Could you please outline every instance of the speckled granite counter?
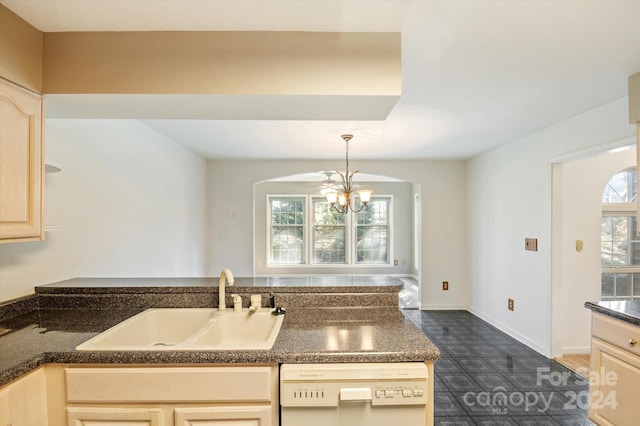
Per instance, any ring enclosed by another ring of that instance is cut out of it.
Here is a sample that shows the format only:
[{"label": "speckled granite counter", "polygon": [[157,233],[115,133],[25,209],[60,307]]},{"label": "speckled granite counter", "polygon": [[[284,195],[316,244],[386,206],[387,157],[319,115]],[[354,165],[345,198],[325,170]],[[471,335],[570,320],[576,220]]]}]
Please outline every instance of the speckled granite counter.
[{"label": "speckled granite counter", "polygon": [[610,301],[588,302],[585,303],[585,307],[590,310],[610,316],[635,325],[640,326],[640,300],[635,300],[631,301]]},{"label": "speckled granite counter", "polygon": [[[118,309],[124,306],[134,308],[167,307],[216,307],[218,300],[218,278],[77,278],[52,284],[36,287],[39,309],[80,308],[105,309]],[[277,293],[278,305],[286,307],[295,306],[313,307],[362,306],[398,306],[398,293],[404,285],[399,279],[387,277],[353,276],[300,276],[288,277],[250,278],[236,277],[234,286],[227,287],[226,300],[227,305],[232,305],[231,294],[236,293],[243,296],[244,307],[249,307],[249,294],[262,294],[265,307],[270,293]]]},{"label": "speckled granite counter", "polygon": [[[261,290],[266,291],[276,289],[282,293],[327,293],[364,293],[373,291],[379,293],[396,292],[400,290],[403,284],[401,280],[392,277],[382,276],[365,276],[345,275],[323,276],[307,275],[303,276],[269,277],[235,277],[234,289],[257,291]],[[36,292],[42,294],[68,293],[84,294],[119,293],[126,291],[133,293],[172,293],[178,291],[198,292],[203,293],[218,289],[218,277],[206,277],[204,278],[76,278],[36,287]]]},{"label": "speckled granite counter", "polygon": [[[404,362],[434,360],[440,359],[439,350],[413,323],[404,317],[397,307],[397,289],[395,285],[376,285],[374,289],[362,285],[362,294],[395,294],[396,306],[388,305],[388,300],[365,307],[346,306],[336,307],[312,307],[295,305],[305,293],[287,291],[290,297],[287,311],[281,331],[272,349],[264,351],[241,351],[181,352],[175,351],[87,352],[75,351],[76,346],[112,326],[148,307],[135,302],[143,294],[133,294],[132,287],[120,287],[113,295],[118,301],[102,305],[96,304],[89,286],[74,298],[68,299],[68,294],[83,287],[63,287],[58,284],[39,288],[36,295],[16,302],[25,306],[25,312],[0,321],[0,386],[43,364],[50,363],[169,363],[318,363],[341,362]],[[351,297],[351,289],[329,287],[331,293],[342,299]],[[60,294],[69,305],[57,304],[57,309],[51,309],[49,298]],[[169,300],[180,294],[175,292],[166,292]],[[102,295],[101,303],[109,300],[107,293]],[[286,296],[277,291],[279,303]],[[88,303],[82,307],[82,297],[88,297]],[[40,308],[33,309],[35,297]],[[323,300],[324,294],[315,294]],[[208,292],[212,291],[210,282]]]}]

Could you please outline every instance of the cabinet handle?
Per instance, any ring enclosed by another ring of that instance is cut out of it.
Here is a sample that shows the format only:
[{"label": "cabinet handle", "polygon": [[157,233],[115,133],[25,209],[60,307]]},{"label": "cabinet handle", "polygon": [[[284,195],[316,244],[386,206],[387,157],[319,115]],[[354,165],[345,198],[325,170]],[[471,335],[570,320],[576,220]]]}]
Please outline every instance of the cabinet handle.
[{"label": "cabinet handle", "polygon": [[637,343],[638,342],[634,339],[629,339],[629,342],[628,342],[631,347],[635,347]]}]

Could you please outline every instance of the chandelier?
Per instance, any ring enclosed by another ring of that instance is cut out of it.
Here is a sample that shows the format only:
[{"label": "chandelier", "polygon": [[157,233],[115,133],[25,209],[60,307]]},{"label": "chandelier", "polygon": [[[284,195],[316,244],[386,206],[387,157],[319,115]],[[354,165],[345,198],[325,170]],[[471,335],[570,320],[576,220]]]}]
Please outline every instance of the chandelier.
[{"label": "chandelier", "polygon": [[371,198],[372,190],[362,189],[357,191],[360,199],[361,206],[357,210],[352,204],[352,196],[356,187],[353,183],[353,177],[358,171],[349,172],[349,142],[354,136],[350,134],[345,134],[341,136],[346,144],[346,168],[344,174],[336,169],[336,173],[341,177],[341,182],[333,182],[331,185],[331,190],[325,194],[326,198],[330,205],[330,210],[340,213],[345,214],[350,210],[357,213],[366,208]]}]

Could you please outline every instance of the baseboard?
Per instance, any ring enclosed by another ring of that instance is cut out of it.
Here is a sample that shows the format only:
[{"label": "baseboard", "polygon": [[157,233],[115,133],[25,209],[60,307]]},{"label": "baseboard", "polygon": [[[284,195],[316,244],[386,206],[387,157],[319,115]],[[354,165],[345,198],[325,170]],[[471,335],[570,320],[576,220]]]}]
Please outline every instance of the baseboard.
[{"label": "baseboard", "polygon": [[591,350],[591,346],[568,346],[562,348],[562,354],[565,355],[581,355],[590,354]]},{"label": "baseboard", "polygon": [[469,306],[465,305],[461,305],[457,304],[452,305],[432,304],[420,304],[420,310],[463,310],[467,311]]},{"label": "baseboard", "polygon": [[519,333],[511,328],[489,316],[483,314],[471,308],[467,310],[474,315],[500,330],[544,356],[549,358],[550,354],[540,345],[536,342]]}]

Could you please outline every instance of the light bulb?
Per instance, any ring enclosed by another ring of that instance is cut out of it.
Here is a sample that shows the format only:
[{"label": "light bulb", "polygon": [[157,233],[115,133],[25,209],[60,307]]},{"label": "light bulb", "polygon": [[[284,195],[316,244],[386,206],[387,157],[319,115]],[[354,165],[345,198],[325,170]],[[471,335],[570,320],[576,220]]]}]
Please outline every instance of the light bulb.
[{"label": "light bulb", "polygon": [[335,204],[337,200],[338,194],[337,192],[330,192],[326,193],[326,198],[328,202],[332,205],[334,205]]},{"label": "light bulb", "polygon": [[370,200],[372,192],[372,190],[360,190],[358,192],[361,202],[366,205]]}]

